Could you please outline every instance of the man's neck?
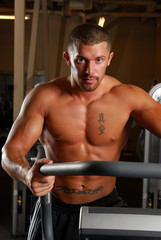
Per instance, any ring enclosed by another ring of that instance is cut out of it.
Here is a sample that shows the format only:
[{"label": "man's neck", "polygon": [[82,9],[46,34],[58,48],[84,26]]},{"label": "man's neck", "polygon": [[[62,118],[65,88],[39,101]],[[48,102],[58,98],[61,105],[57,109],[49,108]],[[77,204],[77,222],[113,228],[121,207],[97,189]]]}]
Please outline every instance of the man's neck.
[{"label": "man's neck", "polygon": [[104,93],[105,92],[102,86],[102,84],[100,84],[97,89],[96,89],[92,91],[87,91],[83,90],[77,85],[73,86],[72,89],[72,93],[73,97],[77,98],[78,99],[83,103],[88,104],[100,98],[101,98],[101,97]]}]

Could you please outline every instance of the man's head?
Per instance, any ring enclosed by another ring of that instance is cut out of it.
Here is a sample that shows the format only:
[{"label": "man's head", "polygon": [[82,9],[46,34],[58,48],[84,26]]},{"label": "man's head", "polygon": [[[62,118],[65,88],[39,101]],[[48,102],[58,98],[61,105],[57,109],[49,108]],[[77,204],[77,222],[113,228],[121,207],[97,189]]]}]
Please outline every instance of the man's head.
[{"label": "man's head", "polygon": [[82,43],[85,45],[91,45],[98,44],[102,42],[107,42],[107,46],[110,52],[111,52],[111,50],[112,46],[110,37],[107,31],[103,28],[97,25],[86,24],[82,24],[73,29],[70,35],[68,41],[67,48],[68,54],[73,47],[73,45],[79,45],[77,44]]},{"label": "man's head", "polygon": [[113,52],[111,52],[111,41],[109,36],[106,30],[96,25],[83,24],[76,27],[70,34],[68,43],[67,48],[67,52],[64,53],[64,57],[67,63],[71,68],[71,83],[74,87],[76,83],[83,91],[94,91],[99,85],[104,77],[107,66],[109,66],[111,60],[113,56]]}]

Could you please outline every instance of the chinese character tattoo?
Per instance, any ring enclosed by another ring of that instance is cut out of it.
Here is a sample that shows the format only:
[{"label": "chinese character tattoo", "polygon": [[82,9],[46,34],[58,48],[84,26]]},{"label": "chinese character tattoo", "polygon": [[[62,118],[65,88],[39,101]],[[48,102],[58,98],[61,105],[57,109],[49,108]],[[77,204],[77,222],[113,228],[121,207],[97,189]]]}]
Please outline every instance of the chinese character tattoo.
[{"label": "chinese character tattoo", "polygon": [[101,113],[99,113],[99,117],[98,122],[100,124],[98,128],[99,132],[98,135],[100,135],[104,134],[105,128],[103,124],[101,123],[105,123],[104,115],[101,111]]}]

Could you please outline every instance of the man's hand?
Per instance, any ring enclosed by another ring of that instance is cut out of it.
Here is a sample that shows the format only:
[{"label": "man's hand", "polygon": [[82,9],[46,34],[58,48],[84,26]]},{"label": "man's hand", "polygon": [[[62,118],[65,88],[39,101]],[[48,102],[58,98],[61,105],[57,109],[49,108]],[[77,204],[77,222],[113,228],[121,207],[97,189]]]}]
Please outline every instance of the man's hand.
[{"label": "man's hand", "polygon": [[47,160],[49,159],[44,158],[43,159],[37,160],[35,163],[29,170],[26,177],[27,185],[35,196],[39,197],[44,195],[51,191],[54,185],[55,180],[55,176],[44,176],[44,175],[40,173],[40,167],[45,164],[51,164],[54,162],[52,161]]}]

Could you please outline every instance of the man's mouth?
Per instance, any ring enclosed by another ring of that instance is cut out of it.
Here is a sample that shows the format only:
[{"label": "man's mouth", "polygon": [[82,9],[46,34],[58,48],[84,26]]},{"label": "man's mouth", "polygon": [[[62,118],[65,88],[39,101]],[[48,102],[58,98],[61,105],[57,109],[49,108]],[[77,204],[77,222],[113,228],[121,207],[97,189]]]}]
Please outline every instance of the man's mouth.
[{"label": "man's mouth", "polygon": [[97,79],[96,77],[84,77],[83,79],[86,83],[90,84],[94,83]]},{"label": "man's mouth", "polygon": [[90,84],[94,83],[96,79],[89,78],[84,80],[86,81],[86,82]]}]

